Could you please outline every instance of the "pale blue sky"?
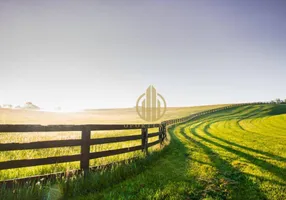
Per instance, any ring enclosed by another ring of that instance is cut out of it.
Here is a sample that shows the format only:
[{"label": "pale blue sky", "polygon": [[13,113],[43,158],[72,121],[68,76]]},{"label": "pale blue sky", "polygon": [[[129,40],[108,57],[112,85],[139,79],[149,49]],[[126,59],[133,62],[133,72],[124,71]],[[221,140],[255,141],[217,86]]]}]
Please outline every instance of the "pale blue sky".
[{"label": "pale blue sky", "polygon": [[70,108],[98,108],[131,107],[135,105],[137,97],[152,83],[165,98],[168,106],[184,106],[270,100],[274,98],[285,98],[286,46],[286,1],[251,0],[232,1],[226,0],[210,1],[165,1],[161,0],[149,1],[60,1],[53,0],[45,1],[31,1],[0,1],[0,103],[22,104],[28,100],[46,108],[60,106]]}]

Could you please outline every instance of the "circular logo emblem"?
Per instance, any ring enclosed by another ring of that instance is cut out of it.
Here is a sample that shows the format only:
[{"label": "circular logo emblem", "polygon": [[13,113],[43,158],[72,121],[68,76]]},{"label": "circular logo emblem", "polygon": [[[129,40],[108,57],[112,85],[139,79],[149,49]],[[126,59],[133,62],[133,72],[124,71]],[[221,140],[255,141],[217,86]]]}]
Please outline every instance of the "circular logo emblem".
[{"label": "circular logo emblem", "polygon": [[146,121],[151,122],[158,120],[165,114],[166,110],[166,102],[164,98],[158,93],[157,93],[155,88],[152,85],[147,88],[146,93],[143,93],[138,99],[136,105],[136,110],[138,114],[142,119]]}]

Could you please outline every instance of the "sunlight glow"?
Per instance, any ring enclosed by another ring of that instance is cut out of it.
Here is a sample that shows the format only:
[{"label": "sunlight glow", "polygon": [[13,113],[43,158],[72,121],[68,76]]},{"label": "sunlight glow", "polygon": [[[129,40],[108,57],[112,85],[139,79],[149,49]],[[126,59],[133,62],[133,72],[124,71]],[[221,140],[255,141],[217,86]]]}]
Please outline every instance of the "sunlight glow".
[{"label": "sunlight glow", "polygon": [[78,112],[82,111],[85,109],[75,108],[62,108],[58,109],[54,108],[55,109],[41,109],[38,111],[50,112],[61,113],[65,113]]}]

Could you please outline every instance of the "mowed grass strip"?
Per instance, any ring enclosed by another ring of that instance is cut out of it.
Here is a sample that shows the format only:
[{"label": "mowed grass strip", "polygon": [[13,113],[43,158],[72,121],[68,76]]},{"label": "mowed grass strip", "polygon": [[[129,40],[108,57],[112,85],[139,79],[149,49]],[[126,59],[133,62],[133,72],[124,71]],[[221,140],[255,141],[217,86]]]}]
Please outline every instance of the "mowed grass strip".
[{"label": "mowed grass strip", "polygon": [[160,159],[150,164],[142,173],[127,180],[119,184],[111,186],[100,192],[75,197],[74,199],[194,199],[258,199],[282,200],[286,199],[286,125],[285,121],[286,113],[286,105],[251,105],[222,111],[204,116],[199,119],[183,124],[174,127],[169,130],[171,141],[170,145],[165,149],[166,153],[161,155]]}]

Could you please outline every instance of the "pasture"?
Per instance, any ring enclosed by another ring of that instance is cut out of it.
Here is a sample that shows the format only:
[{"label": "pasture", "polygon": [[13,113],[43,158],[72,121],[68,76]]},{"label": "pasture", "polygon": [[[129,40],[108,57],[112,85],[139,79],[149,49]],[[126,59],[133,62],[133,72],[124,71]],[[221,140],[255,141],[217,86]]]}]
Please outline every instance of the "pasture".
[{"label": "pasture", "polygon": [[[1,124],[40,124],[44,125],[51,124],[113,124],[121,123],[122,124],[141,123],[145,122],[139,118],[134,108],[128,109],[114,109],[92,110],[87,110],[82,112],[66,113],[60,113],[46,112],[27,110],[0,109]],[[40,141],[62,140],[71,139],[80,139],[82,133],[78,132],[37,132],[35,133],[0,133],[0,139],[1,143],[24,143]],[[80,153],[80,147],[64,147],[62,148],[51,148],[36,150],[22,150],[2,152],[0,156],[0,162],[14,160],[51,157],[65,155],[74,155]],[[24,177],[65,171],[75,169],[79,169],[79,162],[74,162],[72,163],[56,164],[5,170],[0,170],[0,180],[4,180]],[[209,106],[178,108],[168,108],[163,120],[185,116],[197,112],[213,108],[220,107],[224,105],[219,105],[215,106]],[[137,151],[123,154],[90,160],[90,166],[100,166],[119,161],[126,160],[135,157],[144,157],[144,155],[141,151]],[[124,142],[96,145],[92,145],[90,152],[97,152],[106,150],[110,150],[129,147],[142,144],[140,138],[139,140]],[[140,130],[123,130],[119,131],[93,131],[91,134],[91,138],[103,138],[123,136],[140,135]],[[156,145],[149,150],[156,151],[160,149],[160,145]],[[157,128],[149,129],[149,133],[158,131],[158,127]],[[149,142],[155,141],[158,138],[150,138]]]},{"label": "pasture", "polygon": [[159,159],[152,163],[141,173],[121,183],[97,193],[91,193],[74,199],[182,199],[237,199],[241,200],[248,199],[254,199],[259,200],[263,199],[278,200],[286,200],[286,105],[252,105],[234,108],[207,115],[193,121],[172,127],[169,131],[171,142],[169,146],[165,148]]},{"label": "pasture", "polygon": [[[48,112],[28,110],[8,109],[0,108],[0,124],[35,124],[48,125],[57,124],[71,124],[75,125],[80,124],[109,124],[142,123],[147,123],[138,116],[135,108],[128,108],[106,109],[92,109],[83,111],[75,112]],[[166,113],[160,120],[153,122],[156,123],[169,119],[173,119],[185,116],[205,110],[217,108],[222,107],[227,105],[222,104],[220,105],[199,106],[191,107],[168,107]]]},{"label": "pasture", "polygon": [[[68,182],[62,181],[45,185],[40,183],[34,186],[27,186],[23,189],[18,188],[15,195],[10,191],[2,190],[0,194],[6,199],[136,199],[246,199],[271,199],[286,200],[286,105],[248,105],[216,112],[209,114],[179,125],[171,126],[168,131],[169,144],[160,151],[158,146],[153,148],[149,157],[145,158],[141,152],[130,153],[93,160],[93,165],[99,165],[120,160],[124,160],[134,156],[139,156],[139,160],[123,166],[119,165],[110,170],[92,174],[86,179],[74,178]],[[0,178],[4,179],[70,169],[79,166],[75,163],[71,165],[62,164],[0,171]],[[18,142],[28,140],[48,140],[56,138],[76,137],[76,133],[54,133],[50,135],[39,133],[32,135],[28,133],[18,133],[12,134],[0,134],[1,142],[14,140]],[[13,154],[0,155],[0,159],[5,160],[22,158],[26,156],[41,157],[47,155],[58,155],[78,151],[72,147],[67,149],[48,149],[43,152],[13,152]],[[174,108],[173,113],[169,110],[165,117],[170,119],[184,116],[207,109],[215,108],[220,106],[209,106],[211,107]],[[103,137],[114,135],[123,135],[134,134],[134,131],[119,131],[109,132],[103,131],[92,133],[92,137]],[[124,143],[109,144],[105,147],[96,146],[91,150],[96,152],[97,148],[105,149],[121,147],[134,144],[122,142]],[[141,123],[139,119],[134,120],[135,112],[128,110],[129,118],[122,114],[125,123]],[[62,122],[71,123],[82,113],[77,113],[72,117],[61,118]],[[114,118],[109,115],[109,120],[115,122],[120,114],[115,114]],[[94,111],[89,111],[92,116]],[[109,110],[109,114],[114,112]]]}]

